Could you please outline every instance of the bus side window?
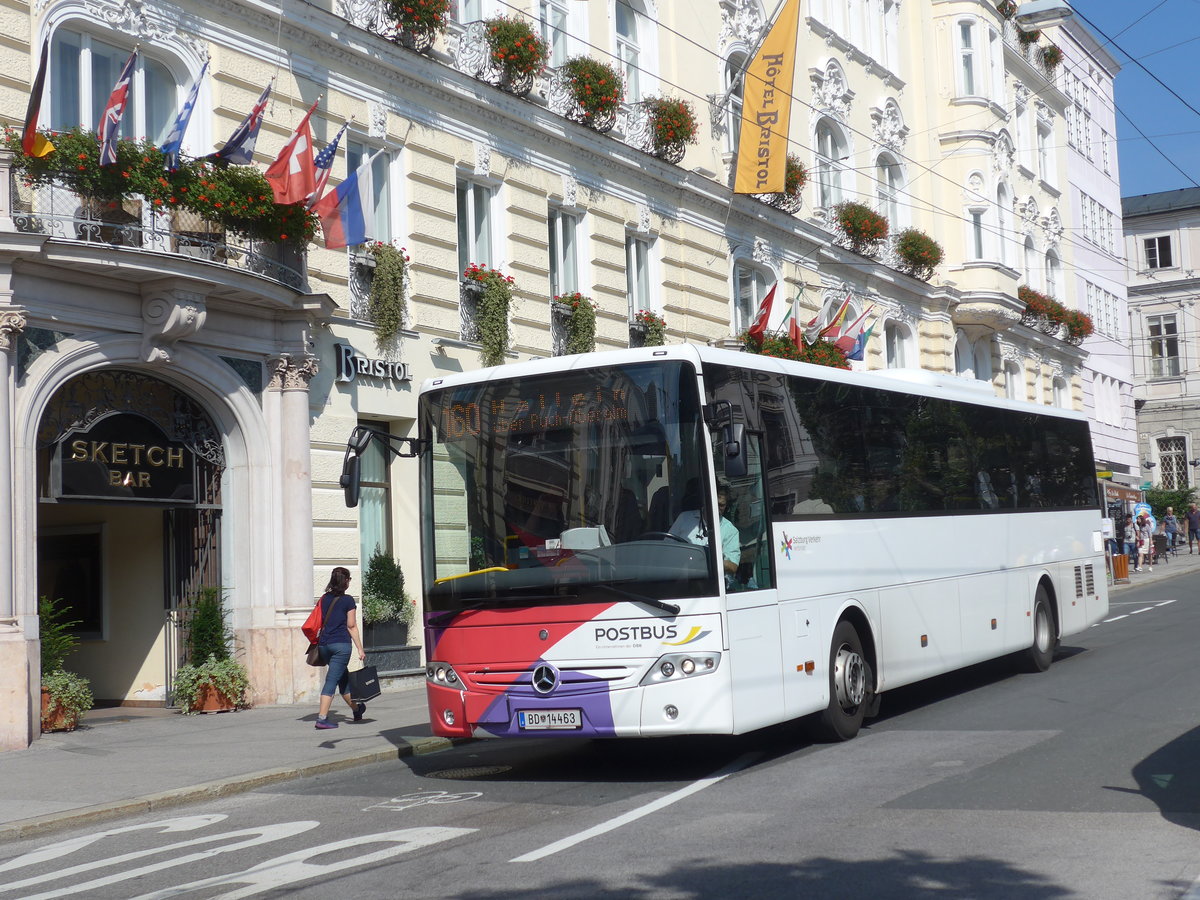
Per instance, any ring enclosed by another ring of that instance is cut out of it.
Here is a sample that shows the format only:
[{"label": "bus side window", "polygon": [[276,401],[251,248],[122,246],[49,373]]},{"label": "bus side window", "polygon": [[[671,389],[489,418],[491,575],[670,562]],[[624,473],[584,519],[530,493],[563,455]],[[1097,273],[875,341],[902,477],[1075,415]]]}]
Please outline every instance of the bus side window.
[{"label": "bus side window", "polygon": [[740,591],[770,588],[774,586],[774,576],[771,564],[771,547],[763,462],[763,438],[761,434],[747,433],[744,442],[747,466],[747,475],[736,478],[725,477],[723,452],[715,452],[714,467],[719,481],[729,485],[729,500],[725,515],[737,528],[740,536],[741,556],[736,575],[730,575],[726,580],[727,591]]}]

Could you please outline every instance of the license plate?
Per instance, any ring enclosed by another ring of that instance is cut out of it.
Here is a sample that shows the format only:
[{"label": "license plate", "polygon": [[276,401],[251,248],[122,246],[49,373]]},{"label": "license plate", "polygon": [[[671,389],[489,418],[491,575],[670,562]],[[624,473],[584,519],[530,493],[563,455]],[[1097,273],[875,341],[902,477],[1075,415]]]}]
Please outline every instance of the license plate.
[{"label": "license plate", "polygon": [[582,725],[582,719],[581,710],[577,709],[557,710],[518,711],[518,724],[521,729],[527,730],[581,729]]}]

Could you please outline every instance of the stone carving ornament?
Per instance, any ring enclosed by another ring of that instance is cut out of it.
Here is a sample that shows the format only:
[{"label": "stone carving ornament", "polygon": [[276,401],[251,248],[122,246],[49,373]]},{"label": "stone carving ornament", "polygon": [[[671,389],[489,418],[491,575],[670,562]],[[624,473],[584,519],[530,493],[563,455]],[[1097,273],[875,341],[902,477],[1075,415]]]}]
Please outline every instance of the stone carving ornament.
[{"label": "stone carving ornament", "polygon": [[748,47],[757,47],[766,25],[765,18],[760,0],[721,0],[721,25],[718,37],[718,52],[723,58],[729,45],[740,43]]},{"label": "stone carving ornament", "polygon": [[1052,207],[1047,214],[1042,220],[1042,228],[1047,248],[1051,248],[1055,247],[1060,243],[1064,229],[1057,207]]},{"label": "stone carving ornament", "polygon": [[831,59],[823,70],[812,70],[809,75],[813,85],[813,105],[819,113],[827,115],[842,123],[848,122],[854,93],[847,88],[843,72],[839,64]]},{"label": "stone carving ornament", "polygon": [[993,169],[1000,174],[1010,171],[1015,161],[1015,152],[1013,144],[1007,133],[1002,130],[997,136],[993,145]]},{"label": "stone carving ornament", "polygon": [[1032,236],[1037,228],[1039,212],[1036,199],[1031,194],[1022,201],[1018,201],[1016,205],[1016,211],[1020,219],[1020,231],[1028,236]]},{"label": "stone carving ornament", "polygon": [[908,134],[908,129],[904,124],[899,107],[895,100],[888,98],[882,108],[872,108],[871,113],[874,140],[879,146],[890,150],[902,155]]},{"label": "stone carving ornament", "polygon": [[14,309],[7,309],[0,313],[0,351],[7,352],[13,350],[16,346],[17,340],[25,329],[27,321],[23,311]]},{"label": "stone carving ornament", "polygon": [[[204,45],[193,36],[180,31],[174,23],[183,21],[185,17],[182,9],[168,5],[140,0],[87,0],[81,5],[89,17],[103,23],[114,30],[129,34],[148,46],[165,46],[179,49],[197,60],[203,59],[208,55]],[[38,18],[49,4],[49,0],[41,0],[37,5]]]}]

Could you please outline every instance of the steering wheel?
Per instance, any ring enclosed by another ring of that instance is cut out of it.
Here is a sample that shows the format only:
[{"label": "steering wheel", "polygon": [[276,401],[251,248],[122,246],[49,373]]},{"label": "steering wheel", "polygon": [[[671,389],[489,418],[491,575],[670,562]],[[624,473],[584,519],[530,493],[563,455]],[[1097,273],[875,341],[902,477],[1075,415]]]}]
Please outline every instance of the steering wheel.
[{"label": "steering wheel", "polygon": [[651,539],[664,540],[671,540],[686,544],[691,544],[688,540],[670,532],[658,531],[649,531],[638,536],[635,540],[647,540]]}]

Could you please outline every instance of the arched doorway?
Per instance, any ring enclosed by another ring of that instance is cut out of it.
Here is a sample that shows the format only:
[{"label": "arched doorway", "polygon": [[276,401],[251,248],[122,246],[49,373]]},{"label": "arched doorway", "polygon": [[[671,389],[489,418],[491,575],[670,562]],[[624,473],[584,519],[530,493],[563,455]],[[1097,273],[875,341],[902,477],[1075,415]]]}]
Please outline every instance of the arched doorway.
[{"label": "arched doorway", "polygon": [[179,654],[179,609],[202,586],[221,586],[221,483],[226,464],[221,436],[205,408],[175,385],[138,371],[107,367],[75,376],[56,392],[40,420],[37,438],[37,595],[61,599],[82,641],[67,667],[90,679],[98,702],[159,706],[169,701],[171,679]]}]

